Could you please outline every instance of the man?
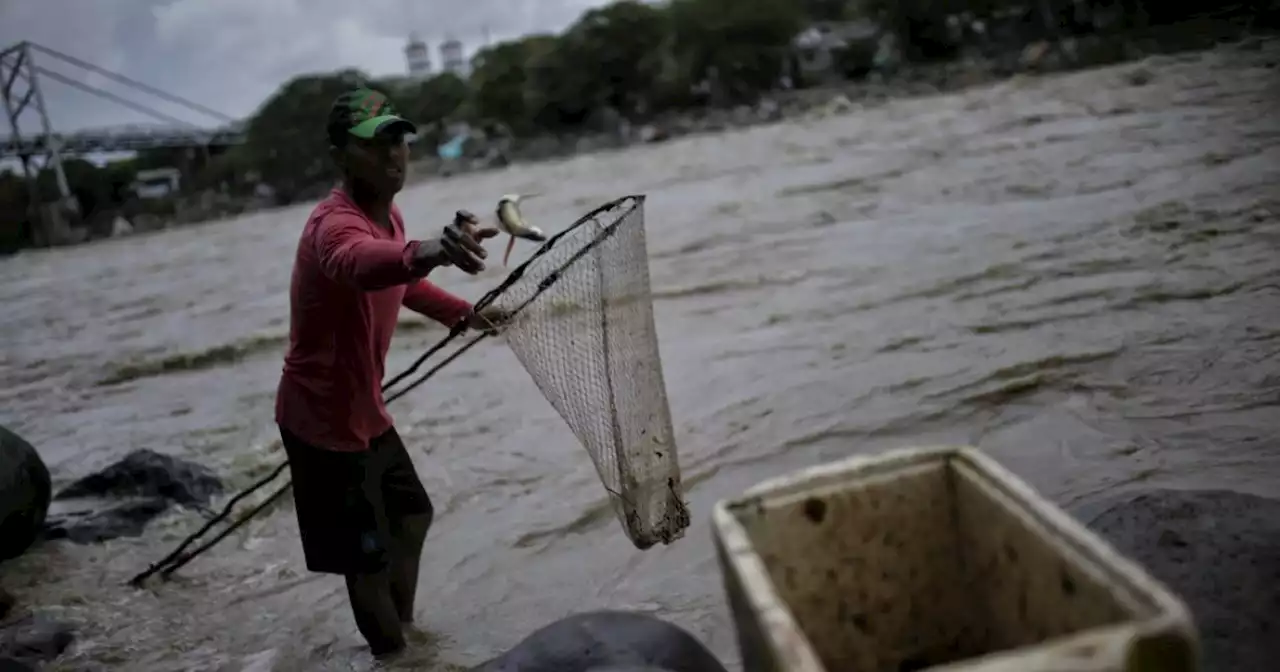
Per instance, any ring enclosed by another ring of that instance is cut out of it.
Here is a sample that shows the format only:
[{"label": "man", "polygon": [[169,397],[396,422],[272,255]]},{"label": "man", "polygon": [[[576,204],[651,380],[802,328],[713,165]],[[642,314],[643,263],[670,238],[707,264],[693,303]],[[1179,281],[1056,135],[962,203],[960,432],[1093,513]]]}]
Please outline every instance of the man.
[{"label": "man", "polygon": [[462,210],[436,239],[406,240],[402,218],[392,199],[404,185],[408,152],[404,136],[417,131],[413,124],[398,116],[383,94],[364,88],[345,93],[332,104],[327,127],[331,156],[342,175],[342,184],[314,209],[300,237],[292,276],[290,341],[277,394],[276,417],[290,465],[298,522],[307,566],[311,571],[344,575],[357,626],[377,657],[393,654],[405,648],[403,626],[412,623],[421,549],[433,516],[433,506],[386,411],[381,390],[386,357],[401,305],[451,327],[467,320],[468,327],[487,327],[503,319],[496,311],[477,316],[469,303],[424,280],[433,268],[453,265],[472,275],[483,269],[486,252],[478,241],[497,235],[494,228],[478,228],[475,217]]}]

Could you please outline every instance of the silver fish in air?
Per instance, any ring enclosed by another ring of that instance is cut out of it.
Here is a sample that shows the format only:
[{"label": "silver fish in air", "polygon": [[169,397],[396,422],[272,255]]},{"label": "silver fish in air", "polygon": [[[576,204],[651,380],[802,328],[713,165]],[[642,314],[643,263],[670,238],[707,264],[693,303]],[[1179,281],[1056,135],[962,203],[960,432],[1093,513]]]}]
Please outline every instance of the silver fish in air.
[{"label": "silver fish in air", "polygon": [[548,238],[540,229],[527,223],[524,219],[519,208],[519,203],[525,198],[531,197],[514,194],[507,194],[500,198],[496,212],[499,229],[511,237],[504,253],[503,262],[505,267],[517,238],[538,242],[544,242]]}]

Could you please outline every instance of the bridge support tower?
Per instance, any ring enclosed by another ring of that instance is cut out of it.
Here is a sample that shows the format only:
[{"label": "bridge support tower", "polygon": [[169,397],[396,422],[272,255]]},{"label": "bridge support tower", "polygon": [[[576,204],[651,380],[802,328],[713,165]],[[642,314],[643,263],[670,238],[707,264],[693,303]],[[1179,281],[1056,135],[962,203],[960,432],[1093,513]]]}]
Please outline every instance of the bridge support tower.
[{"label": "bridge support tower", "polygon": [[[23,42],[0,52],[0,95],[14,146],[19,148],[23,140],[20,125],[24,113],[33,108],[40,121],[39,142],[35,143],[43,150],[41,165],[33,165],[33,155],[27,152],[19,154],[29,195],[29,217],[35,228],[33,232],[34,243],[40,246],[55,245],[67,241],[71,235],[67,216],[75,213],[78,208],[71,194],[62,164],[58,138],[54,135],[29,44]],[[37,181],[38,174],[43,165],[53,168],[61,198],[55,204],[42,203]]]}]

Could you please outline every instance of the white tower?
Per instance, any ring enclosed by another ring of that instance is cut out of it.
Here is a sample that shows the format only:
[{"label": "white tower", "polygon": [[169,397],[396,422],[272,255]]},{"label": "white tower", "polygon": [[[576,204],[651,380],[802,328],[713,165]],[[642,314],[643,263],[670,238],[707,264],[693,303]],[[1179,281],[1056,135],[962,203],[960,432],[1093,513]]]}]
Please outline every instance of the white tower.
[{"label": "white tower", "polygon": [[404,50],[407,62],[410,77],[424,77],[430,73],[431,67],[429,52],[426,43],[419,38],[416,34],[412,34],[409,41]]},{"label": "white tower", "polygon": [[465,58],[462,44],[458,39],[450,38],[441,44],[440,49],[442,68],[445,72],[451,73],[460,77],[466,77],[467,64]]}]

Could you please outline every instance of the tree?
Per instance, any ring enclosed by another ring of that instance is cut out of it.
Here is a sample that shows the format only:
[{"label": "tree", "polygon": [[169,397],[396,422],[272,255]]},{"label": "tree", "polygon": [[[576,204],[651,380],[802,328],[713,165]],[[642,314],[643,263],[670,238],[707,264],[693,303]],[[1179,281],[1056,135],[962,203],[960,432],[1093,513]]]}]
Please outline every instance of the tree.
[{"label": "tree", "polygon": [[283,203],[291,202],[330,174],[327,152],[328,143],[324,132],[328,109],[339,95],[353,87],[366,84],[369,77],[356,70],[345,70],[333,73],[302,75],[284,84],[252,117],[247,127],[245,148],[248,161],[256,168],[261,180],[276,192],[277,200]]},{"label": "tree", "polygon": [[468,84],[454,73],[441,73],[426,80],[409,92],[408,98],[400,107],[414,122],[426,124],[449,120],[461,107],[469,95]]},{"label": "tree", "polygon": [[849,18],[849,9],[851,4],[850,0],[803,0],[802,5],[806,17],[813,21],[837,21]]},{"label": "tree", "polygon": [[25,178],[19,173],[0,168],[0,254],[8,254],[32,244],[32,240],[28,209],[29,198]]},{"label": "tree", "polygon": [[638,116],[652,106],[654,91],[662,75],[666,52],[670,45],[671,27],[665,10],[634,0],[622,0],[609,5],[587,11],[560,39],[561,54],[578,71],[585,76],[584,96],[592,103],[607,105],[627,116]]},{"label": "tree", "polygon": [[509,42],[500,43],[482,50],[472,58],[472,111],[479,121],[504,124],[517,133],[528,133],[534,129],[533,120],[534,112],[526,98],[526,91],[532,75],[531,65],[547,62],[548,55],[557,45],[557,37],[550,35],[540,34]]},{"label": "tree", "polygon": [[585,123],[595,109],[603,105],[598,88],[595,84],[598,77],[582,67],[582,63],[591,63],[579,51],[570,49],[563,39],[558,39],[556,48],[542,49],[532,57],[526,69],[523,98],[525,108],[532,124],[538,130],[556,133],[580,127]]},{"label": "tree", "polygon": [[438,143],[441,139],[443,126],[454,119],[469,96],[469,89],[467,83],[456,75],[451,73],[442,73],[407,87],[394,99],[401,113],[416,124],[419,130],[419,136],[431,143]]},{"label": "tree", "polygon": [[674,0],[669,8],[676,56],[684,62],[694,80],[707,81],[730,101],[748,102],[776,86],[785,72],[792,50],[792,41],[805,24],[803,8],[792,0]]}]

